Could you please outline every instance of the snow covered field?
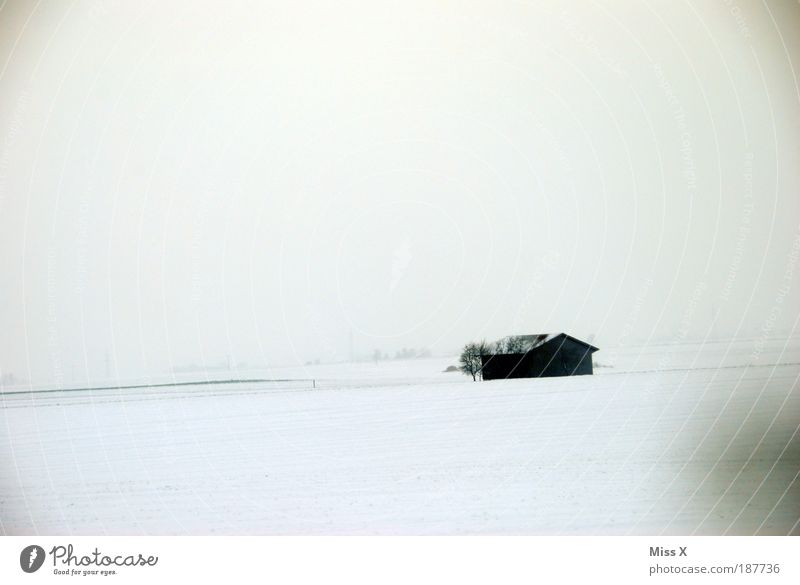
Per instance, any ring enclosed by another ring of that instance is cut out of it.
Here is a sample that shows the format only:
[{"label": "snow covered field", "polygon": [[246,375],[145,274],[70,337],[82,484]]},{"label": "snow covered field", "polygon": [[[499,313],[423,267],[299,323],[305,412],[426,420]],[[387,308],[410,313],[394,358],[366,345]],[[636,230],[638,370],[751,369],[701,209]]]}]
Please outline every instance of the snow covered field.
[{"label": "snow covered field", "polygon": [[441,371],[455,359],[334,365],[240,373],[244,377],[293,378],[303,381],[18,394],[0,397],[0,532],[7,534],[662,534],[800,534],[800,390],[800,344],[795,340],[751,341],[598,352],[596,376],[474,383],[461,375]]}]

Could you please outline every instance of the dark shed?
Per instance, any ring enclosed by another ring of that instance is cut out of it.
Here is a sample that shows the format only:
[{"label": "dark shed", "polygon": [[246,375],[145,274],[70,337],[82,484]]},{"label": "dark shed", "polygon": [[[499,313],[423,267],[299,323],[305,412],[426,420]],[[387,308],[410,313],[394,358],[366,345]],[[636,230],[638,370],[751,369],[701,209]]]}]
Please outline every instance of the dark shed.
[{"label": "dark shed", "polygon": [[589,375],[593,373],[592,355],[599,348],[564,333],[517,336],[510,338],[514,343],[508,344],[501,340],[495,345],[500,348],[512,346],[512,352],[506,352],[501,349],[496,353],[481,356],[483,380],[580,375]]}]

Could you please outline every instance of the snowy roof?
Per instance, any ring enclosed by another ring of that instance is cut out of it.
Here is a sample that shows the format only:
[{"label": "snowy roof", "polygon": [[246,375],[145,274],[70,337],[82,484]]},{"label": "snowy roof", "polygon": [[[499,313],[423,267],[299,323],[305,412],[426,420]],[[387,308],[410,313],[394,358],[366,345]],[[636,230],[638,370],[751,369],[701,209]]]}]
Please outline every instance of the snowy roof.
[{"label": "snowy roof", "polygon": [[520,353],[524,353],[533,350],[558,337],[563,336],[581,344],[588,346],[593,352],[599,349],[590,344],[562,332],[557,333],[547,333],[520,335],[514,335],[505,337],[498,340],[497,344],[505,344],[510,340],[519,340],[523,342]]},{"label": "snowy roof", "polygon": [[535,334],[515,336],[514,337],[524,340],[526,343],[528,351],[535,348],[540,346],[561,334],[562,333],[550,333],[548,334]]}]

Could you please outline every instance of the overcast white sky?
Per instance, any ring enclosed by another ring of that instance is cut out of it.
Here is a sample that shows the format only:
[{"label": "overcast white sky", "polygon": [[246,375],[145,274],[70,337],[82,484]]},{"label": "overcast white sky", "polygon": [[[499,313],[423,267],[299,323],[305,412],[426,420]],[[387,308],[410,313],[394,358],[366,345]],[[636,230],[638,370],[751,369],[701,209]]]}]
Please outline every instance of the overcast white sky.
[{"label": "overcast white sky", "polygon": [[451,352],[470,339],[559,330],[594,339],[602,349],[661,340],[788,335],[796,330],[800,304],[800,99],[796,69],[800,50],[800,6],[795,2],[616,1],[610,2],[168,2],[11,2],[0,8],[0,370],[37,383],[101,380],[108,354],[113,375],[122,378],[161,374],[174,366],[232,361],[271,365],[348,358],[350,336],[358,354],[411,346]]}]

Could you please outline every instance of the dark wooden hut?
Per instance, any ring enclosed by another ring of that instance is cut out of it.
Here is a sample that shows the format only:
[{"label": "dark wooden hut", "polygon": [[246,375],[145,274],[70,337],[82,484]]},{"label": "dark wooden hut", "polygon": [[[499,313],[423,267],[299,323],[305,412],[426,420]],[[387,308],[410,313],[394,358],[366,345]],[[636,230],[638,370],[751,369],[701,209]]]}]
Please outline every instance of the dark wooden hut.
[{"label": "dark wooden hut", "polygon": [[516,336],[503,339],[494,344],[495,352],[481,357],[482,365],[482,376],[484,380],[581,375],[591,375],[593,371],[592,355],[599,348],[564,333]]}]

